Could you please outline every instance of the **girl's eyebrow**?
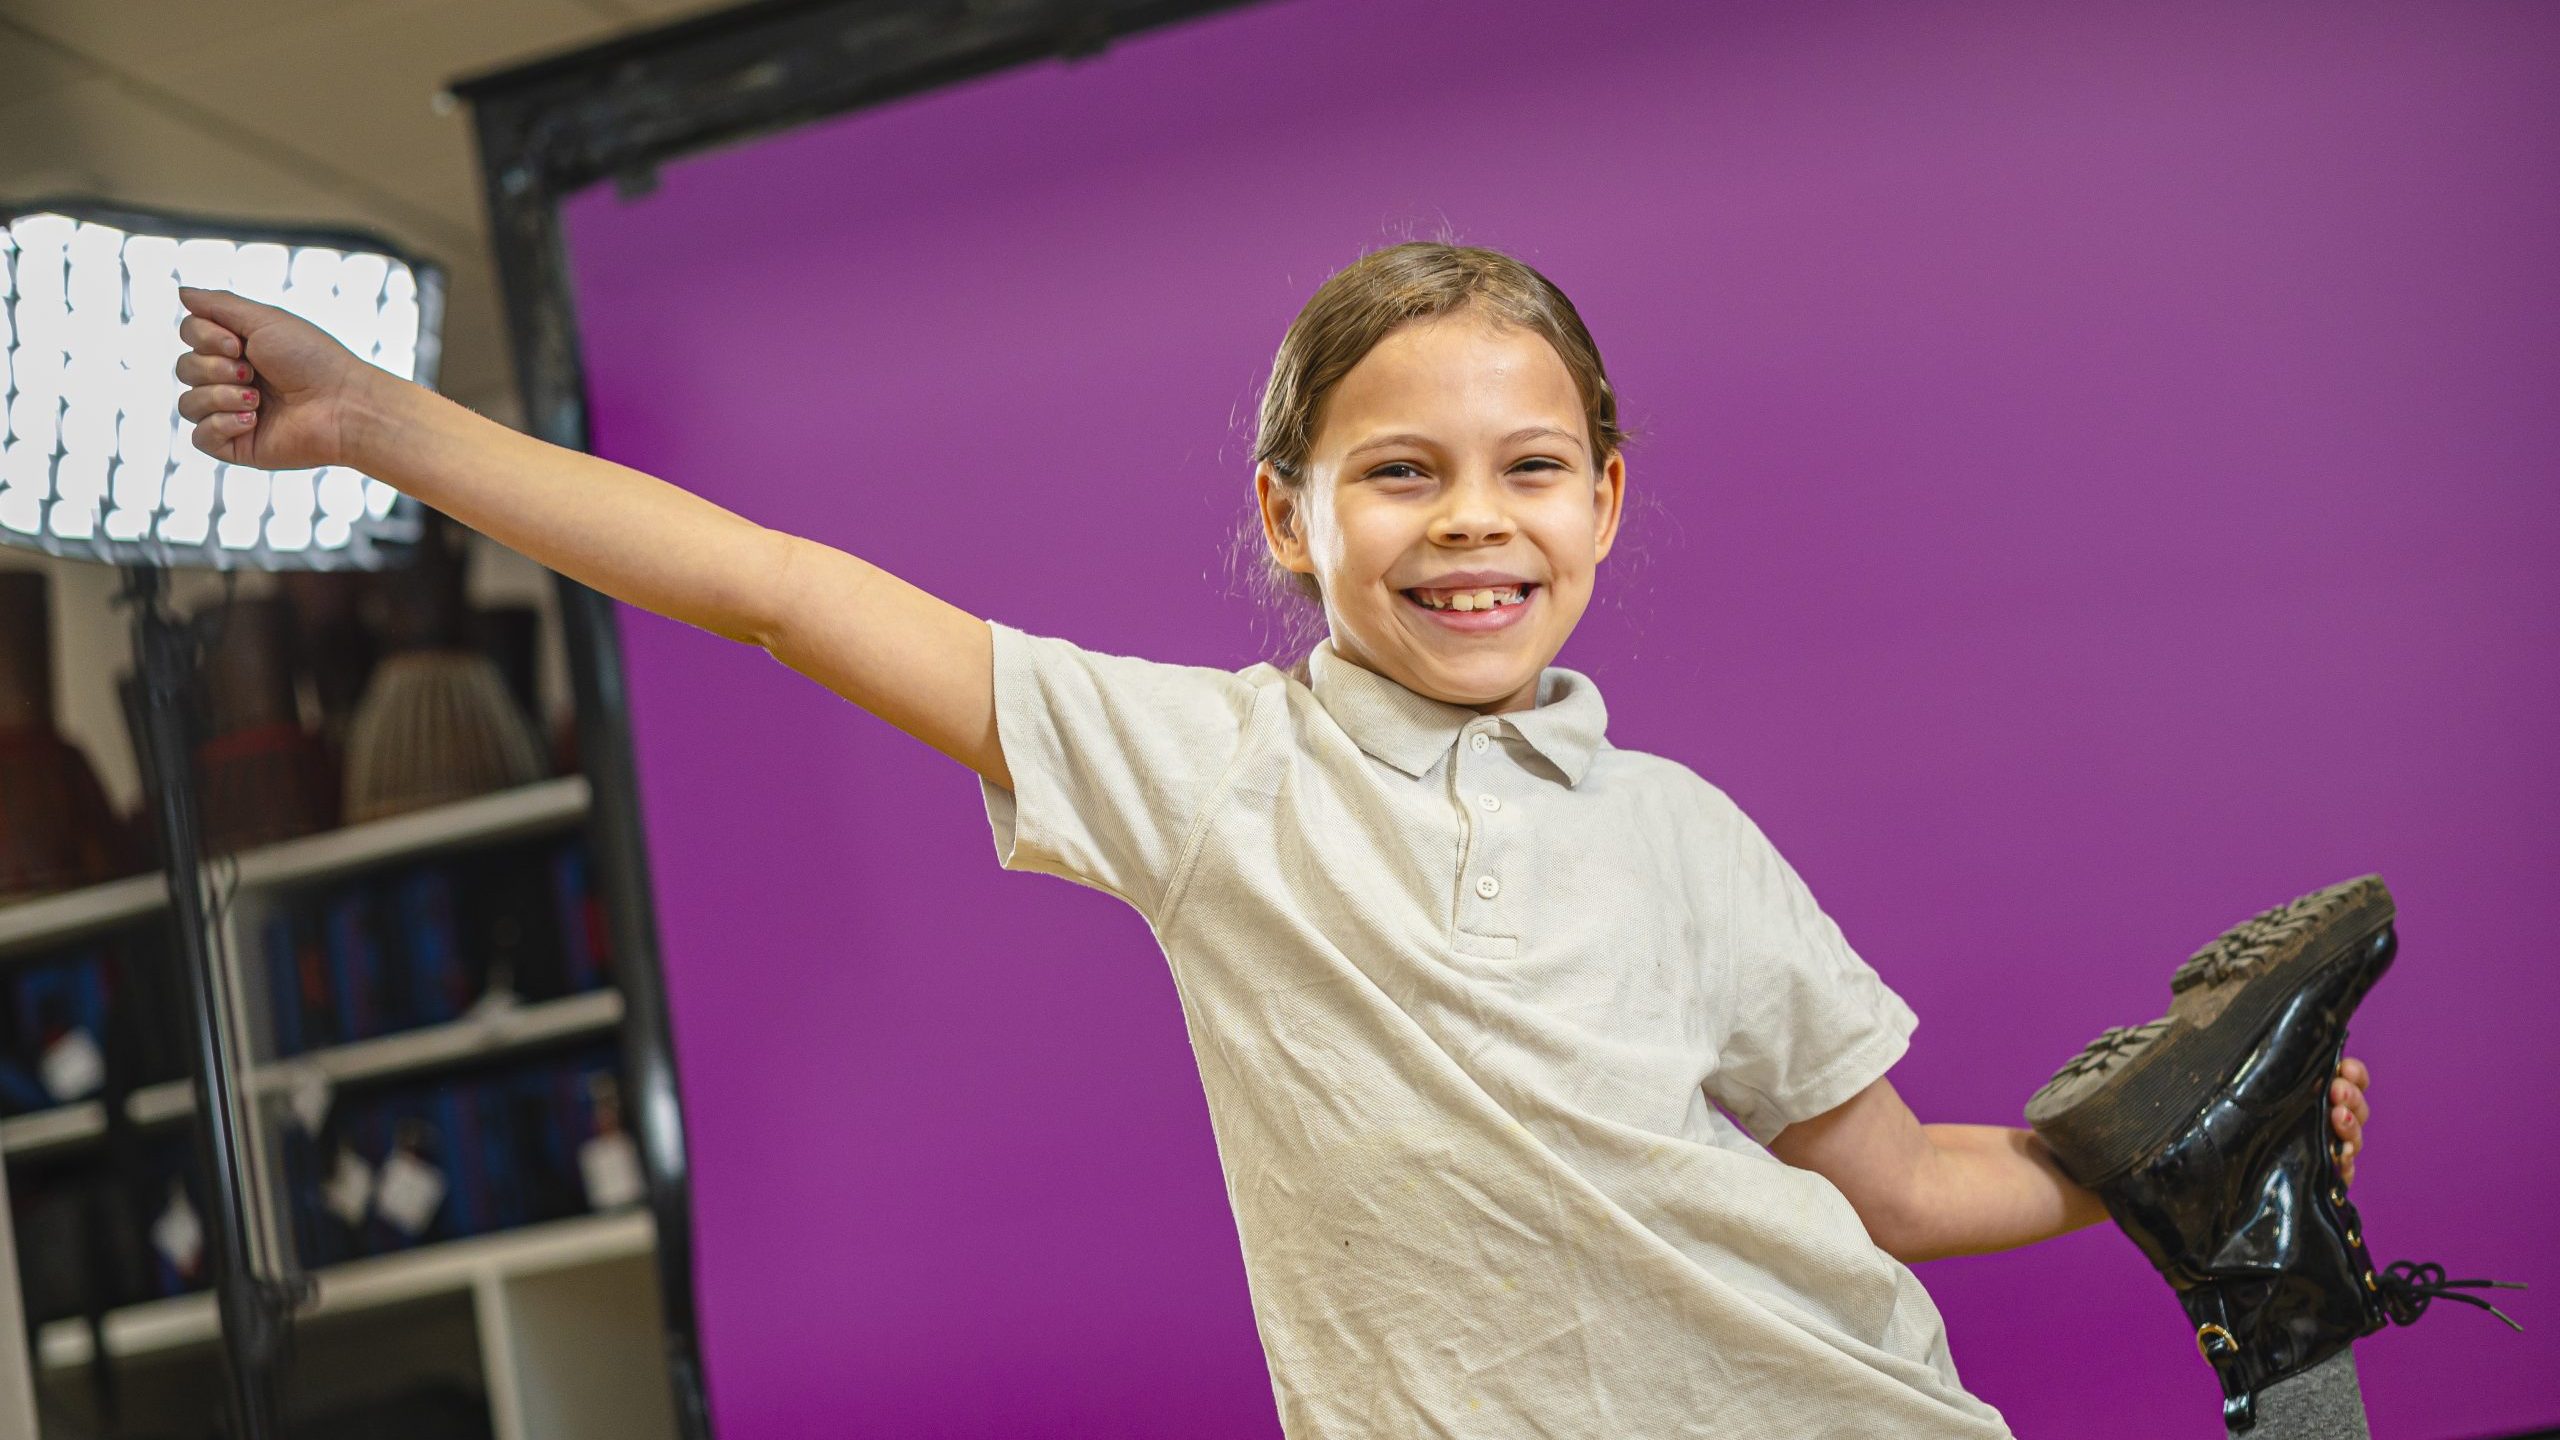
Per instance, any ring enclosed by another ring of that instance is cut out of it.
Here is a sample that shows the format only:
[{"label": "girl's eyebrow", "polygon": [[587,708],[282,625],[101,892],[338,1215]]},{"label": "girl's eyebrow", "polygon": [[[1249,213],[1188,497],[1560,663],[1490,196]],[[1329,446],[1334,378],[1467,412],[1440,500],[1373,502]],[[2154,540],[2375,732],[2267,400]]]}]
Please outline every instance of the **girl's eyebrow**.
[{"label": "girl's eyebrow", "polygon": [[[1422,435],[1400,432],[1372,438],[1344,453],[1346,459],[1374,450],[1402,445],[1426,449],[1437,448],[1435,442]],[[1517,430],[1501,438],[1496,444],[1506,446],[1546,437],[1562,438],[1580,444],[1580,437],[1551,425],[1536,425]]]}]

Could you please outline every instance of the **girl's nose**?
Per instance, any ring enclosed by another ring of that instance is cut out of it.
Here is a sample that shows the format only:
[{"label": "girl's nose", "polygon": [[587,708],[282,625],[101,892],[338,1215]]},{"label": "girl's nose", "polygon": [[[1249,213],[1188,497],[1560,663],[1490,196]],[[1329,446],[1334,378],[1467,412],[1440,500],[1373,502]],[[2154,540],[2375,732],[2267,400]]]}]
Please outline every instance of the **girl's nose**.
[{"label": "girl's nose", "polygon": [[1500,486],[1488,477],[1468,477],[1455,482],[1443,492],[1443,504],[1430,526],[1435,539],[1447,544],[1481,543],[1487,540],[1507,538],[1513,528],[1508,516]]}]

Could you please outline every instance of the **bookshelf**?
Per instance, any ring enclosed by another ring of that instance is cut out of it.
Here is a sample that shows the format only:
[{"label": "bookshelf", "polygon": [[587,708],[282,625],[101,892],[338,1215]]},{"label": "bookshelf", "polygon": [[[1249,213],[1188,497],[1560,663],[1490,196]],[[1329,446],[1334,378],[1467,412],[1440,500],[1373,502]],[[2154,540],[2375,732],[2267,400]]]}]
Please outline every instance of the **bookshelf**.
[{"label": "bookshelf", "polygon": [[[361,824],[243,852],[237,858],[239,887],[246,889],[315,882],[393,861],[428,857],[441,852],[568,828],[582,820],[589,804],[588,782],[581,776],[567,776],[427,810]],[[164,878],[155,873],[128,877],[79,890],[0,905],[0,964],[14,954],[43,948],[160,914],[169,908]],[[228,877],[217,868],[207,876],[208,890],[218,890]]]},{"label": "bookshelf", "polygon": [[[289,1387],[298,1400],[325,1399],[354,1383],[443,1382],[484,1397],[497,1440],[670,1440],[677,1434],[662,1357],[652,1224],[645,1209],[630,1205],[358,1258],[312,1271],[314,1298],[298,1313]],[[588,782],[575,775],[242,852],[204,872],[233,1018],[250,1045],[251,1188],[268,1254],[288,1253],[295,1241],[282,1156],[294,1095],[318,1084],[334,1095],[616,1037],[624,1015],[623,995],[608,986],[541,1000],[482,1002],[453,1019],[279,1056],[262,933],[267,917],[302,894],[410,863],[577,832],[588,816]],[[197,1291],[110,1310],[100,1330],[126,1396],[126,1423],[200,1427],[221,1405],[219,1331],[212,1294]],[[155,874],[0,907],[0,972],[66,945],[151,921],[170,909],[165,885]],[[0,1350],[0,1432],[18,1433],[12,1393],[39,1401],[41,1436],[91,1433],[93,1331],[76,1318],[41,1325],[31,1345]],[[0,1169],[65,1161],[106,1137],[104,1103],[91,1098],[0,1120]],[[193,1115],[190,1084],[174,1080],[132,1090],[126,1111],[137,1127],[169,1127]],[[0,1303],[11,1326],[22,1320],[21,1256],[0,1270]]]},{"label": "bookshelf", "polygon": [[394,817],[357,824],[244,852],[237,859],[242,888],[273,888],[328,879],[389,861],[416,859],[460,848],[564,829],[585,818],[589,800],[588,782],[581,776],[568,776]]},{"label": "bookshelf", "polygon": [[[505,1287],[559,1272],[647,1257],[655,1241],[646,1211],[633,1209],[555,1221],[350,1262],[315,1272],[315,1298],[298,1316],[305,1326],[431,1297]],[[148,1302],[112,1312],[105,1327],[110,1352],[122,1358],[141,1358],[163,1351],[212,1346],[219,1336],[213,1296],[208,1291]],[[48,1372],[84,1365],[92,1356],[92,1336],[84,1322],[63,1319],[44,1326],[37,1338],[38,1363]]]},{"label": "bookshelf", "polygon": [[258,1067],[251,1075],[250,1086],[260,1093],[282,1093],[301,1075],[314,1074],[337,1085],[489,1058],[575,1036],[612,1032],[623,1016],[621,993],[608,988],[541,1002],[519,1003],[470,1014],[459,1020],[323,1049]]},{"label": "bookshelf", "polygon": [[168,907],[168,891],[160,874],[129,877],[89,888],[15,903],[0,909],[0,959],[21,951],[73,939],[165,911]]},{"label": "bookshelf", "polygon": [[[507,1006],[440,1025],[424,1027],[261,1064],[250,1073],[249,1086],[255,1094],[272,1095],[287,1092],[301,1075],[314,1074],[333,1084],[355,1083],[416,1071],[468,1063],[577,1036],[609,1034],[620,1024],[623,1006],[619,991],[599,990],[552,1000]],[[101,1101],[82,1101],[0,1121],[0,1155],[23,1158],[102,1137],[106,1121]],[[188,1081],[170,1081],[136,1089],[127,1110],[138,1125],[161,1124],[193,1114],[193,1098]]]}]

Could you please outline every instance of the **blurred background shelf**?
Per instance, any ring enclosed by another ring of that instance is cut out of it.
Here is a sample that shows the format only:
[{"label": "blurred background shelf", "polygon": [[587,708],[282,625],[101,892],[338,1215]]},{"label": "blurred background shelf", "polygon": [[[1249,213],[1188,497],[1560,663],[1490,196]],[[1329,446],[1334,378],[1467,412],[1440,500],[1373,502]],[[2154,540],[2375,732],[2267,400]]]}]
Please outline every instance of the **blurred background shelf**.
[{"label": "blurred background shelf", "polygon": [[238,883],[243,887],[277,888],[323,880],[391,861],[414,859],[470,845],[498,842],[567,827],[584,818],[590,801],[588,783],[583,776],[565,776],[390,818],[371,821],[243,852],[239,857]]},{"label": "blurred background shelf", "polygon": [[[645,1208],[629,1206],[439,1241],[314,1269],[312,1300],[297,1313],[286,1382],[299,1415],[335,1415],[330,1406],[441,1405],[448,1414],[484,1414],[496,1440],[674,1440],[678,1432],[663,1365],[655,1227]],[[589,809],[586,781],[570,776],[241,853],[236,864],[208,867],[208,884],[228,900],[217,911],[231,995],[254,1046],[246,1077],[272,1145],[313,1083],[327,1087],[333,1133],[340,1115],[422,1087],[488,1083],[515,1064],[560,1064],[563,1048],[617,1038],[626,1000],[610,983],[545,1000],[484,996],[460,1017],[278,1057],[267,1010],[265,919],[415,861],[436,861],[580,827]],[[46,1435],[102,1434],[93,1371],[100,1339],[117,1370],[128,1422],[179,1432],[198,1423],[222,1388],[220,1324],[214,1295],[198,1291],[111,1308],[95,1331],[81,1318],[50,1320],[31,1335],[32,1379]],[[0,917],[0,974],[55,941],[75,940],[166,912],[166,898],[155,879],[96,886]],[[105,1105],[94,1098],[0,1121],[0,1158],[49,1173],[96,1163],[74,1151],[105,1136]],[[187,1121],[194,1110],[191,1084],[178,1080],[135,1088],[127,1112],[141,1126]],[[300,1248],[284,1217],[294,1179],[271,1159],[253,1181],[276,1250]]]},{"label": "blurred background shelf", "polygon": [[[487,1008],[456,1021],[315,1051],[257,1067],[252,1082],[262,1094],[283,1094],[307,1074],[336,1086],[498,1056],[570,1038],[612,1032],[620,1023],[625,1002],[619,990],[605,989],[548,1001]],[[104,1103],[89,1099],[0,1121],[0,1155],[22,1158],[99,1138],[104,1134]],[[172,1081],[136,1089],[128,1105],[136,1124],[158,1124],[191,1113],[193,1102],[189,1082]]]},{"label": "blurred background shelf", "polygon": [[155,871],[81,889],[0,906],[0,964],[11,953],[73,939],[157,913],[167,908],[167,891],[161,875]]},{"label": "blurred background shelf", "polygon": [[[0,1154],[17,1159],[101,1137],[104,1132],[104,1104],[97,1100],[87,1100],[0,1121]],[[135,1089],[129,1101],[129,1113],[138,1124],[155,1124],[184,1115],[192,1111],[191,1085],[185,1081],[172,1081]]]},{"label": "blurred background shelf", "polygon": [[253,1082],[263,1093],[287,1090],[301,1075],[314,1074],[336,1085],[489,1057],[573,1037],[609,1031],[620,1023],[624,1006],[620,991],[606,989],[545,1001],[488,1007],[455,1021],[314,1051],[258,1067]]},{"label": "blurred background shelf", "polygon": [[[589,803],[589,784],[583,776],[566,776],[425,810],[244,851],[237,856],[239,886],[274,888],[313,882],[388,862],[565,828],[584,819]],[[0,907],[0,956],[51,945],[160,913],[168,907],[168,894],[161,876],[155,872]],[[230,879],[218,861],[207,879],[217,894]]]},{"label": "blurred background shelf", "polygon": [[[298,1317],[314,1325],[361,1311],[606,1262],[648,1256],[655,1242],[651,1218],[643,1209],[565,1219],[351,1262],[313,1273],[317,1295]],[[186,1347],[212,1345],[220,1333],[213,1295],[199,1292],[110,1311],[104,1326],[109,1353],[122,1359]],[[43,1326],[36,1344],[41,1364],[48,1372],[86,1364],[93,1356],[90,1328],[80,1320],[59,1320]]]}]

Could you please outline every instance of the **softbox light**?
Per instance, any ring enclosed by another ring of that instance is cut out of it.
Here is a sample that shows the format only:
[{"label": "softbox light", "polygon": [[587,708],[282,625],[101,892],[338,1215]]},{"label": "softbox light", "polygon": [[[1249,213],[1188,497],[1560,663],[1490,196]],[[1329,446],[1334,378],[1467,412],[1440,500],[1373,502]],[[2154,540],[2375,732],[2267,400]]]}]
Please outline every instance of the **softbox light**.
[{"label": "softbox light", "polygon": [[318,325],[358,356],[399,376],[433,386],[438,359],[444,285],[440,269],[373,235],[153,213],[82,201],[0,204],[0,519],[0,544],[126,565],[260,570],[370,568],[393,562],[424,523],[417,502],[346,466],[274,472],[219,462],[195,448],[177,409],[181,285],[228,290],[287,310]]}]

